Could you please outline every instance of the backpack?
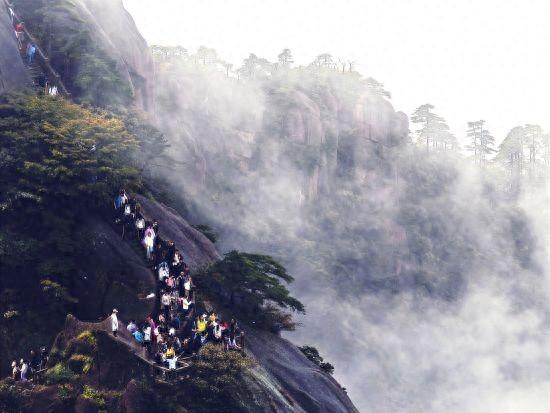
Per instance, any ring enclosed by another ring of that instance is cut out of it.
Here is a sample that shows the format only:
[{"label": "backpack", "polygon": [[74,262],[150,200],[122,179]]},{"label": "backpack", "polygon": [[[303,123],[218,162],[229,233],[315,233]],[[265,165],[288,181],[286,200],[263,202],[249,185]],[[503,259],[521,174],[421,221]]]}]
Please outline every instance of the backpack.
[{"label": "backpack", "polygon": [[161,281],[165,280],[163,279],[169,277],[169,268],[167,263],[166,262],[162,262],[159,266],[158,273],[160,282]]},{"label": "backpack", "polygon": [[145,225],[145,220],[143,218],[136,220],[136,228],[142,230],[140,229],[144,229]]},{"label": "backpack", "polygon": [[124,214],[126,215],[130,215],[131,213],[131,206],[129,205],[125,205]]}]

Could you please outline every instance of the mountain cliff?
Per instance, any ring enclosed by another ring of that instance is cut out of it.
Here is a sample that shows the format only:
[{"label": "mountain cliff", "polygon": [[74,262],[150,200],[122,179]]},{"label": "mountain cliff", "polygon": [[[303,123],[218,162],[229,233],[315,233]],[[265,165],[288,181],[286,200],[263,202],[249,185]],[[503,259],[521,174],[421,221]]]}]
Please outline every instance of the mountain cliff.
[{"label": "mountain cliff", "polygon": [[152,59],[145,41],[139,32],[133,20],[124,8],[121,0],[114,1],[100,0],[81,0],[75,1],[61,0],[49,1],[17,0],[13,2],[16,11],[25,22],[28,30],[36,37],[39,45],[50,58],[50,62],[60,75],[63,81],[75,98],[81,101],[103,106],[134,103],[143,110],[151,110],[153,68]]},{"label": "mountain cliff", "polygon": [[21,59],[10,16],[7,11],[6,7],[2,4],[0,7],[0,93],[17,90],[30,86],[31,81],[26,69]]},{"label": "mountain cliff", "polygon": [[[121,360],[133,361],[131,352],[114,344],[91,324],[70,318],[63,329],[62,320],[68,310],[81,320],[96,321],[116,306],[126,319],[143,319],[154,307],[142,298],[155,288],[155,277],[132,247],[120,241],[120,235],[112,228],[110,213],[98,205],[111,197],[118,184],[145,193],[149,184],[131,168],[143,168],[138,157],[122,154],[137,145],[147,147],[146,134],[125,111],[113,115],[88,105],[84,108],[58,98],[20,96],[5,98],[0,108],[7,138],[2,143],[0,254],[2,265],[0,305],[3,314],[2,329],[14,331],[9,338],[0,341],[0,352],[4,360],[13,359],[51,341],[56,331],[63,331],[56,341],[47,381],[31,390],[7,381],[0,385],[0,403],[13,411],[38,411],[56,408],[72,411],[96,411],[104,406],[131,412],[134,395],[144,377],[143,365],[118,365]],[[119,2],[106,5],[99,1],[52,2],[30,2],[15,1],[16,11],[24,17],[28,28],[39,40],[76,100],[106,107],[132,102],[147,110],[151,91],[152,68],[144,42]],[[251,337],[248,353],[251,363],[240,389],[247,398],[238,411],[333,412],[355,412],[355,408],[340,385],[289,342],[276,335],[244,324]],[[164,235],[178,243],[193,270],[198,270],[222,258],[216,248],[205,236],[190,226],[178,211],[147,197],[137,195],[145,213],[157,219]],[[26,78],[26,71],[12,41],[6,50],[12,52],[0,55],[0,67],[8,66],[13,59],[22,66],[21,77]],[[89,330],[94,333],[93,353],[74,352]],[[11,91],[24,91],[25,82],[17,82],[6,76]],[[89,357],[98,357],[91,370],[78,370]],[[150,147],[139,154],[147,159],[155,159]],[[31,336],[13,326],[24,325],[34,332]],[[104,368],[109,363],[118,366],[115,370]],[[157,406],[160,412],[165,407],[161,400]],[[19,277],[11,278],[6,275],[16,272]]]}]

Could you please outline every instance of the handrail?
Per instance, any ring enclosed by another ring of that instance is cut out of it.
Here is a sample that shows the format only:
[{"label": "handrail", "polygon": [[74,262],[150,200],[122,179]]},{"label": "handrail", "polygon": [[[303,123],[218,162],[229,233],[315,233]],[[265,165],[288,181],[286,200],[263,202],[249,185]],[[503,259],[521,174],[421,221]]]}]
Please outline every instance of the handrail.
[{"label": "handrail", "polygon": [[[67,89],[62,81],[60,76],[51,65],[47,56],[38,45],[35,38],[30,33],[24,24],[23,31],[27,37],[35,47],[37,51],[38,59],[41,63],[42,68],[50,77],[57,85],[59,90],[61,94],[69,98],[71,97],[71,93]],[[10,4],[8,0],[4,0],[6,7],[10,8],[13,12],[14,21],[16,21],[21,24],[23,21],[18,15],[15,11],[14,6]]]}]

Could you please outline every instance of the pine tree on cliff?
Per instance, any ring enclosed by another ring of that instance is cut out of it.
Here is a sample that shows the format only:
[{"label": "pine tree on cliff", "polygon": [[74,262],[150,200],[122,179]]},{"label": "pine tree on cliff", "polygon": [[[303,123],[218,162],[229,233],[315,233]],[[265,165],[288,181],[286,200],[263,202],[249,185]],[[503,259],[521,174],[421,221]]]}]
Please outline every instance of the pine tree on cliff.
[{"label": "pine tree on cliff", "polygon": [[278,56],[278,61],[279,67],[285,68],[289,68],[294,62],[291,50],[287,48],[285,48]]},{"label": "pine tree on cliff", "polygon": [[521,176],[524,170],[524,155],[525,129],[522,127],[514,127],[507,135],[501,144],[495,160],[505,167],[508,175],[508,189],[511,190],[517,189],[519,185]]},{"label": "pine tree on cliff", "polygon": [[456,150],[458,146],[457,141],[443,118],[433,112],[434,106],[430,104],[424,104],[417,108],[411,117],[411,122],[421,125],[420,127],[416,132],[418,145],[425,145],[427,151],[434,150],[452,151]]},{"label": "pine tree on cliff", "polygon": [[338,67],[337,66],[332,55],[327,53],[323,53],[323,54],[318,55],[312,63],[311,65],[315,67],[330,69],[334,69]]},{"label": "pine tree on cliff", "polygon": [[208,48],[204,46],[200,46],[198,50],[197,49],[196,58],[197,60],[204,65],[210,65],[216,62],[218,58],[216,50],[211,48]]},{"label": "pine tree on cliff", "polygon": [[525,133],[525,144],[527,147],[529,155],[529,159],[527,167],[529,179],[533,179],[535,177],[536,173],[537,157],[540,152],[543,145],[542,139],[543,135],[542,128],[538,125],[531,124],[527,124],[524,129]]},{"label": "pine tree on cliff", "polygon": [[495,145],[495,139],[485,127],[485,120],[480,120],[478,121],[468,122],[468,128],[467,135],[470,139],[470,143],[466,148],[468,151],[473,153],[474,163],[481,166],[485,166],[487,163],[487,157],[491,154],[496,152]]},{"label": "pine tree on cliff", "polygon": [[267,59],[258,57],[256,54],[251,53],[248,58],[244,59],[243,64],[238,70],[238,74],[240,78],[249,79],[265,77],[269,76],[273,68],[273,66]]}]

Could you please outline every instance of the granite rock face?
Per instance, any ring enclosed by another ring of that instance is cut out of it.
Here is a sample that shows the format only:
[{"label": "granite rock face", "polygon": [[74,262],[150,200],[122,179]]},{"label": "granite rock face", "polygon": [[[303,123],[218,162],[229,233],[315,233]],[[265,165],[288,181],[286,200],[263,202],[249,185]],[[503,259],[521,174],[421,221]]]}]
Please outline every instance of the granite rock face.
[{"label": "granite rock face", "polygon": [[6,8],[3,3],[0,6],[0,94],[12,91],[19,90],[23,88],[30,87],[31,81],[29,74],[21,58],[10,17]]}]

